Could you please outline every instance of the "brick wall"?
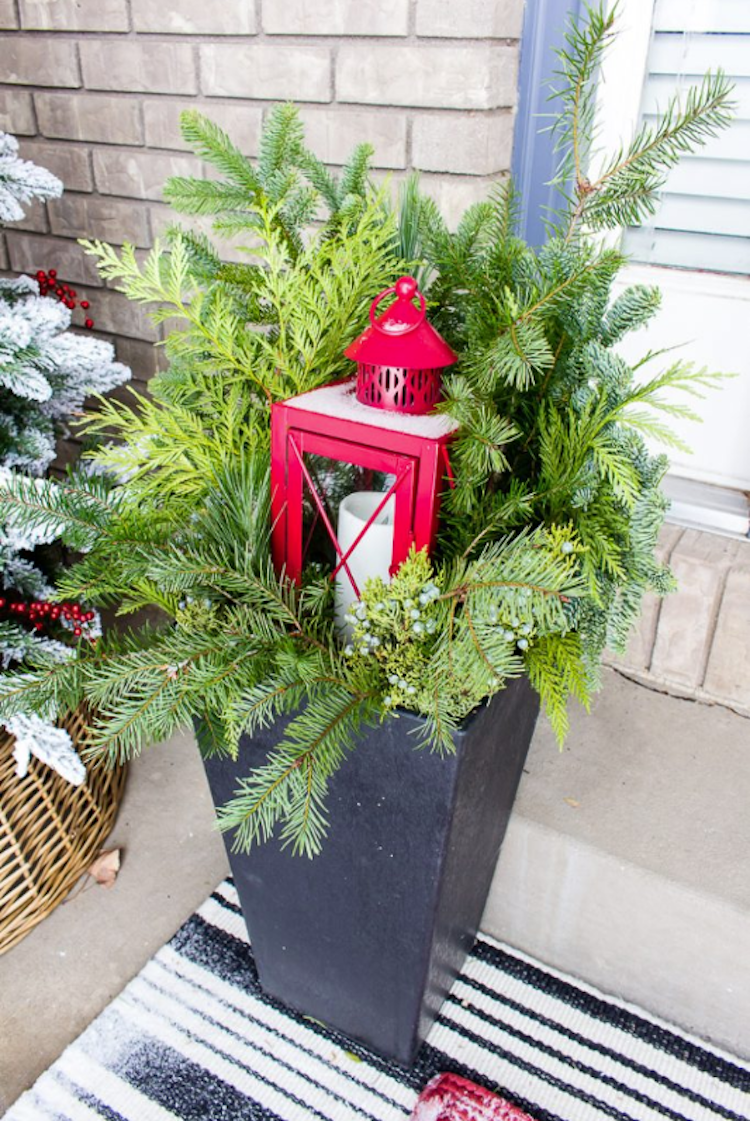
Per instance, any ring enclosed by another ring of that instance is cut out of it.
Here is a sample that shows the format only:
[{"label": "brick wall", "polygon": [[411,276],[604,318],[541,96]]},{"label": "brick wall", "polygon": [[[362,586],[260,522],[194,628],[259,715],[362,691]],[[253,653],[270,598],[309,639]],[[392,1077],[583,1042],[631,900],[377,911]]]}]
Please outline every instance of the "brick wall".
[{"label": "brick wall", "polygon": [[378,4],[352,0],[0,0],[0,127],[20,137],[22,154],[60,175],[67,189],[63,198],[34,208],[0,240],[0,268],[26,272],[55,266],[60,278],[90,291],[96,327],[116,339],[118,355],[145,382],[157,366],[156,333],[144,313],[113,291],[100,290],[95,268],[74,242],[81,235],[148,248],[172,216],[162,200],[162,184],[169,175],[203,174],[202,165],[186,151],[177,127],[180,110],[195,106],[221,124],[246,153],[254,156],[264,115],[275,100],[293,100],[300,105],[310,146],[331,165],[339,165],[357,142],[368,139],[375,146],[375,168],[397,179],[412,167],[423,171],[423,184],[451,218],[486,193],[491,180],[509,169],[523,0],[379,0]]}]

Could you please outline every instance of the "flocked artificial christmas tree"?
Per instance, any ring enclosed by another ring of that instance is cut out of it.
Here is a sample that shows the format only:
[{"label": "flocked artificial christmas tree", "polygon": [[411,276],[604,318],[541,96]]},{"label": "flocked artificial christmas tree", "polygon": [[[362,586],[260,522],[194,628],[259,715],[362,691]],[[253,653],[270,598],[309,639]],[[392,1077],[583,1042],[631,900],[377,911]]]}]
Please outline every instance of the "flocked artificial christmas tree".
[{"label": "flocked artificial christmas tree", "polygon": [[[81,412],[85,398],[106,392],[130,378],[129,369],[114,360],[113,347],[105,341],[70,331],[73,302],[68,285],[58,291],[66,300],[55,299],[57,286],[47,295],[46,272],[35,278],[0,279],[0,479],[6,482],[18,471],[39,480],[55,457],[57,439],[66,433],[67,421]],[[74,603],[54,604],[46,602],[53,590],[48,566],[39,560],[40,547],[50,545],[57,536],[55,525],[31,526],[22,520],[12,525],[0,523],[0,567],[2,571],[2,594],[0,598],[0,658],[4,668],[20,665],[30,653],[42,651],[51,660],[66,660],[74,655],[73,642],[94,639],[98,632],[98,617]],[[53,711],[42,714],[18,713],[4,723],[16,738],[15,753],[19,775],[25,774],[30,754],[34,754],[76,784],[82,782],[86,772],[66,732],[52,725]],[[61,196],[63,185],[46,170],[19,158],[16,138],[0,132],[0,221],[11,222],[24,217],[22,204]]]}]

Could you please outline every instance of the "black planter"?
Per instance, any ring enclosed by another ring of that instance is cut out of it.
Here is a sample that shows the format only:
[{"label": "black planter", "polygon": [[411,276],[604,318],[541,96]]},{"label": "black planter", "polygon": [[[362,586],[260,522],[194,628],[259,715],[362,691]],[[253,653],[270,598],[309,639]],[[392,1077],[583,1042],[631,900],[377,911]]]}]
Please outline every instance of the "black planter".
[{"label": "black planter", "polygon": [[[228,852],[263,991],[401,1063],[410,1064],[475,938],[538,712],[538,698],[525,679],[519,679],[468,718],[455,735],[456,754],[443,757],[416,748],[413,732],[422,718],[405,713],[363,733],[354,751],[334,777],[330,789],[330,831],[321,855],[312,860],[292,856],[273,842],[243,854]],[[238,779],[259,763],[281,734],[282,723],[242,742],[238,761],[210,759],[205,763],[215,804],[226,802],[236,790]]]}]

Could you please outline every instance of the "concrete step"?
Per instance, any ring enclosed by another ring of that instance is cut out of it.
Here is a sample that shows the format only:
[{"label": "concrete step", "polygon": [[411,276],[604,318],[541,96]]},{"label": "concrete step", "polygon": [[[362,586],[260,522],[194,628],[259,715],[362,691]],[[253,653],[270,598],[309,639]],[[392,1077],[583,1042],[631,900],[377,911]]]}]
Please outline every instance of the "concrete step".
[{"label": "concrete step", "polygon": [[484,930],[547,963],[750,1059],[750,721],[726,709],[694,703],[649,691],[609,670],[590,716],[574,712],[570,738],[561,754],[544,720],[540,719],[482,923]]}]

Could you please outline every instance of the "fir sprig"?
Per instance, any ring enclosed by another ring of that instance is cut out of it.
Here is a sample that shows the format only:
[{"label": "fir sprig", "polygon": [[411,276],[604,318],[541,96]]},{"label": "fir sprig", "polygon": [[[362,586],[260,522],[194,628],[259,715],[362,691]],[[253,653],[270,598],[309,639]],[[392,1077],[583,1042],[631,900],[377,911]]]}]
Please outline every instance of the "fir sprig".
[{"label": "fir sprig", "polygon": [[587,8],[587,18],[581,22],[571,22],[565,36],[565,45],[558,53],[561,64],[551,98],[562,106],[553,126],[560,158],[555,181],[564,201],[552,226],[569,239],[582,224],[592,230],[609,230],[639,224],[654,214],[667,174],[685,154],[695,151],[729,124],[733,116],[732,84],[721,70],[707,73],[700,83],[671,98],[654,123],[645,121],[628,144],[605,156],[597,152],[595,125],[597,81],[602,59],[615,34],[620,5]]},{"label": "fir sprig", "polygon": [[377,710],[373,697],[353,693],[350,689],[325,683],[324,689],[308,689],[308,705],[287,727],[285,735],[279,746],[273,750],[266,763],[256,768],[240,785],[233,799],[218,812],[221,829],[234,831],[236,848],[246,849],[258,842],[268,841],[277,832],[283,848],[289,846],[294,854],[313,856],[319,851],[325,837],[328,822],[325,803],[329,780],[355,742],[357,733],[363,723],[375,718]]}]

